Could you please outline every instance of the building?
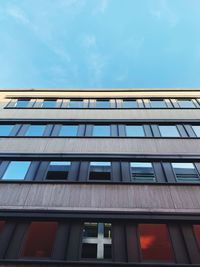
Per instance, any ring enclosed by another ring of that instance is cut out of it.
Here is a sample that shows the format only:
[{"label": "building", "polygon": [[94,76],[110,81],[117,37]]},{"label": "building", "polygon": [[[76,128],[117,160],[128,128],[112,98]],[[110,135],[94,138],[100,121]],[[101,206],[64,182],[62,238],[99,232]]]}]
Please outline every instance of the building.
[{"label": "building", "polygon": [[56,90],[40,89],[16,90],[2,89],[0,95],[0,256],[0,266],[78,266],[200,266],[200,95],[200,89],[150,89]]}]

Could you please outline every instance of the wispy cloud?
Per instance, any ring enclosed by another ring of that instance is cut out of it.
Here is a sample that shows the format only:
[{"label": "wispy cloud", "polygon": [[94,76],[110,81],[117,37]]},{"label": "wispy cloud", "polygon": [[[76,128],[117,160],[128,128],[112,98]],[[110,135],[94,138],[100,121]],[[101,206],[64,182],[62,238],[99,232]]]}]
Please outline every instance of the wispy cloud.
[{"label": "wispy cloud", "polygon": [[109,0],[97,0],[98,3],[97,4],[93,10],[92,14],[95,15],[99,13],[102,14],[104,14],[107,9],[109,5]]},{"label": "wispy cloud", "polygon": [[21,23],[26,24],[26,25],[30,23],[30,21],[21,8],[18,7],[14,5],[11,5],[7,7],[6,12],[6,13],[14,19]]},{"label": "wispy cloud", "polygon": [[97,46],[96,45],[96,38],[94,34],[85,34],[82,39],[82,43],[85,48],[89,48]]}]

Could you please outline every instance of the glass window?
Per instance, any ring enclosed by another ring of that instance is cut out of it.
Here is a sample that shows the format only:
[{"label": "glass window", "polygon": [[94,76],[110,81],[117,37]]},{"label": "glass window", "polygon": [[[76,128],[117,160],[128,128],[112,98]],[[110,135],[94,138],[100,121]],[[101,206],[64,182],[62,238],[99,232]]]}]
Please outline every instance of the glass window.
[{"label": "glass window", "polygon": [[150,100],[151,109],[152,108],[166,108],[167,106],[165,100]]},{"label": "glass window", "polygon": [[110,108],[110,101],[108,100],[96,100],[96,108]]},{"label": "glass window", "polygon": [[32,222],[29,227],[28,230],[23,247],[21,257],[46,258],[47,258],[51,256],[57,229],[57,222]]},{"label": "glass window", "polygon": [[133,125],[135,126],[130,125],[126,125],[126,136],[137,137],[141,137],[145,136],[144,127],[141,125]]},{"label": "glass window", "polygon": [[2,178],[4,180],[24,180],[25,178],[31,163],[30,161],[11,161],[8,166]]},{"label": "glass window", "polygon": [[110,136],[111,134],[110,130],[110,126],[108,125],[94,125],[93,127],[93,131],[92,135],[95,136]]},{"label": "glass window", "polygon": [[160,133],[162,137],[180,137],[180,134],[176,126],[172,126],[169,125],[165,126],[159,126]]},{"label": "glass window", "polygon": [[6,222],[2,220],[0,220],[0,234],[2,232],[5,226]]},{"label": "glass window", "polygon": [[197,243],[200,248],[200,225],[193,225],[193,229]]},{"label": "glass window", "polygon": [[28,106],[29,102],[29,100],[21,100],[23,99],[20,100],[19,98],[15,104],[15,107],[18,108],[26,108]]},{"label": "glass window", "polygon": [[59,136],[67,136],[65,137],[70,136],[77,136],[78,126],[76,125],[63,125],[63,127],[62,125],[59,133]]},{"label": "glass window", "polygon": [[155,177],[154,170],[152,164],[153,163],[143,162],[131,162],[131,175],[132,181],[141,182],[153,182],[155,181]]},{"label": "glass window", "polygon": [[111,228],[111,224],[109,223],[91,223],[88,222],[84,223],[83,231],[82,246],[82,258],[91,259],[111,259],[112,257],[111,247],[112,245]]},{"label": "glass window", "polygon": [[9,136],[13,128],[13,125],[0,125],[0,136]]},{"label": "glass window", "polygon": [[46,126],[44,125],[31,125],[28,127],[28,131],[27,129],[25,136],[43,136]]},{"label": "glass window", "polygon": [[123,108],[138,108],[138,104],[136,100],[123,100]]},{"label": "glass window", "polygon": [[142,256],[142,260],[147,261],[163,261],[170,262],[174,261],[174,259],[172,251],[172,247],[168,230],[166,225],[164,224],[139,224],[138,227],[139,233],[140,247]]},{"label": "glass window", "polygon": [[50,162],[46,177],[47,180],[66,180],[68,176],[71,165],[71,162],[69,161],[53,161],[51,162]]},{"label": "glass window", "polygon": [[195,108],[195,106],[193,102],[191,101],[193,100],[188,100],[190,99],[186,100],[177,100],[178,103],[181,108]]},{"label": "glass window", "polygon": [[196,125],[194,126],[192,126],[192,128],[195,133],[197,137],[200,137],[200,126]]},{"label": "glass window", "polygon": [[57,101],[55,100],[43,100],[42,105],[43,108],[55,108],[57,104]]},{"label": "glass window", "polygon": [[172,165],[174,172],[175,173],[177,182],[192,182],[190,183],[200,182],[199,176],[195,167],[193,163],[172,163]]},{"label": "glass window", "polygon": [[83,108],[83,100],[70,100],[69,104],[69,108]]},{"label": "glass window", "polygon": [[90,167],[89,180],[110,180],[111,178],[111,162],[90,162]]}]

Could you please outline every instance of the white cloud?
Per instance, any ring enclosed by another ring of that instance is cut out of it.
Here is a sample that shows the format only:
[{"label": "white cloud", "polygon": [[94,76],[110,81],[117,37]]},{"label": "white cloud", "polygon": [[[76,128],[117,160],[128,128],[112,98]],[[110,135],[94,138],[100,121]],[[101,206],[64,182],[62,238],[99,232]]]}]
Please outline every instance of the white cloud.
[{"label": "white cloud", "polygon": [[29,24],[30,22],[30,21],[27,17],[23,11],[23,10],[16,6],[12,5],[13,6],[9,6],[6,10],[6,13],[10,16],[15,19],[19,22],[23,23],[24,24]]},{"label": "white cloud", "polygon": [[107,9],[109,4],[109,0],[97,0],[98,2],[98,3],[95,7],[92,13],[94,15],[95,15],[99,13],[104,14]]}]

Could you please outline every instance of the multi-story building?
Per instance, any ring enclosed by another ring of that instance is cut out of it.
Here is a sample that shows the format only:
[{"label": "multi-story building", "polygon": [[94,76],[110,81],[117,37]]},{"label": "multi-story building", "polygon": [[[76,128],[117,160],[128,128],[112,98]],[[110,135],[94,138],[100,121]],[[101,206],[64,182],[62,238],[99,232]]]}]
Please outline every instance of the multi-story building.
[{"label": "multi-story building", "polygon": [[49,90],[45,89],[15,90],[2,89],[0,96],[0,256],[0,266],[74,266],[183,266],[200,265],[200,95],[200,89],[135,89],[77,90]]}]

